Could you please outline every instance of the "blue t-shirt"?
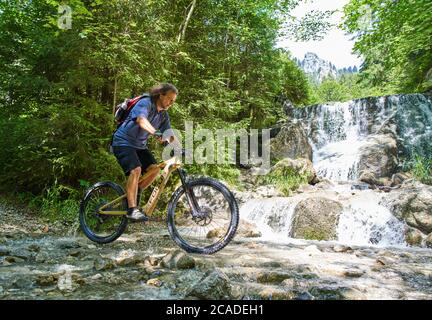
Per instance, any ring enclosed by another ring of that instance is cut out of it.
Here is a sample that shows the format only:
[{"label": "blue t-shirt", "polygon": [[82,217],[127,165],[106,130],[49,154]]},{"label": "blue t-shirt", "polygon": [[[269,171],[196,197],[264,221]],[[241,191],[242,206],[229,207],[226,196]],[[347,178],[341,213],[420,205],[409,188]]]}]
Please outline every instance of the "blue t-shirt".
[{"label": "blue t-shirt", "polygon": [[151,102],[151,98],[143,98],[133,107],[129,115],[124,122],[115,133],[113,139],[112,146],[122,146],[133,147],[139,149],[147,149],[147,139],[150,134],[139,126],[135,120],[139,117],[143,117],[147,118],[154,128],[158,129],[162,132],[171,129],[170,120],[167,112],[165,110],[158,112],[155,104]]}]

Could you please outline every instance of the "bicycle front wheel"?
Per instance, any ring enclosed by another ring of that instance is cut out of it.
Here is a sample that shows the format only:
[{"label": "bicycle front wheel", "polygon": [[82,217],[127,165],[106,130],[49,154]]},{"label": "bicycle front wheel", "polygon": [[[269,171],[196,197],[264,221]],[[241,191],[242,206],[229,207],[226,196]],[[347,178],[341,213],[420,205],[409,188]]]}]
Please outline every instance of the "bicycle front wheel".
[{"label": "bicycle front wheel", "polygon": [[[119,216],[102,215],[98,213],[99,209],[103,206],[111,202],[125,193],[123,189],[117,184],[110,182],[102,182],[94,185],[87,191],[81,203],[79,216],[81,229],[88,238],[93,241],[102,244],[110,243],[118,238],[125,231],[128,222],[125,215]],[[126,211],[128,207],[126,198],[125,198],[103,210]]]},{"label": "bicycle front wheel", "polygon": [[192,192],[199,210],[199,215],[194,217],[186,196],[183,186],[177,189],[173,195],[168,206],[168,213],[167,222],[169,231],[172,238],[181,248],[190,253],[207,254],[215,253],[225,247],[233,238],[237,229],[239,217],[238,205],[233,195],[226,186],[216,180],[208,178],[202,178],[188,182],[188,186]]}]

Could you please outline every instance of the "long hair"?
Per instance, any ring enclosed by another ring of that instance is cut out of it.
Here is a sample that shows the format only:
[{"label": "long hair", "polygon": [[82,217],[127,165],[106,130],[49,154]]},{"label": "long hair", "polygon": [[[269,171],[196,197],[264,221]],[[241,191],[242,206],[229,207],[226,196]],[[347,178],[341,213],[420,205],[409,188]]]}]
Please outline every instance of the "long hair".
[{"label": "long hair", "polygon": [[161,95],[165,95],[170,92],[174,92],[177,96],[178,92],[178,90],[173,84],[167,83],[162,83],[151,88],[150,90],[150,94],[151,100],[155,103],[157,102]]}]

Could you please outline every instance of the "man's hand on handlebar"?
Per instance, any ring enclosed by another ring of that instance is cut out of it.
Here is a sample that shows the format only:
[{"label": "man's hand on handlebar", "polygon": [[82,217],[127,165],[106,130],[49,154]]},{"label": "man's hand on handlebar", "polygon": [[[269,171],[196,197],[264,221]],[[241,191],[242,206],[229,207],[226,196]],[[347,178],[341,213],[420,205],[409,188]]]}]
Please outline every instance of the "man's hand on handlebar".
[{"label": "man's hand on handlebar", "polygon": [[161,131],[160,130],[156,130],[153,135],[157,138],[161,139],[163,135]]}]

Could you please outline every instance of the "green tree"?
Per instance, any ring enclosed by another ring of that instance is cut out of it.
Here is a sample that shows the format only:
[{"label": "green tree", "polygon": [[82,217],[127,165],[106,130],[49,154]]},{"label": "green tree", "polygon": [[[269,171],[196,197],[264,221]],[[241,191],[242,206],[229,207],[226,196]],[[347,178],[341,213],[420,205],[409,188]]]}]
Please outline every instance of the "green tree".
[{"label": "green tree", "polygon": [[[184,120],[192,120],[203,128],[258,128],[274,124],[280,116],[280,97],[305,105],[309,99],[306,79],[287,53],[275,47],[281,27],[299,1],[283,0],[261,0],[257,1],[211,0],[148,1],[136,0],[72,0],[67,3],[72,9],[72,29],[61,29],[58,25],[58,7],[64,2],[53,0],[1,0],[0,5],[0,133],[4,138],[0,142],[0,189],[68,199],[83,187],[100,179],[122,180],[123,176],[115,158],[107,152],[107,145],[114,127],[113,108],[121,99],[142,93],[157,82],[172,82],[181,90],[176,106],[170,112],[174,128],[183,129]],[[201,172],[233,177],[237,169],[223,167],[212,170],[197,167]]]},{"label": "green tree", "polygon": [[345,15],[342,27],[356,38],[354,50],[364,57],[364,63],[361,69],[361,74],[364,82],[370,86],[380,88],[382,93],[422,92],[432,88],[432,18],[430,14],[432,10],[432,2],[428,0],[404,1],[384,0],[351,0],[344,8]]}]

